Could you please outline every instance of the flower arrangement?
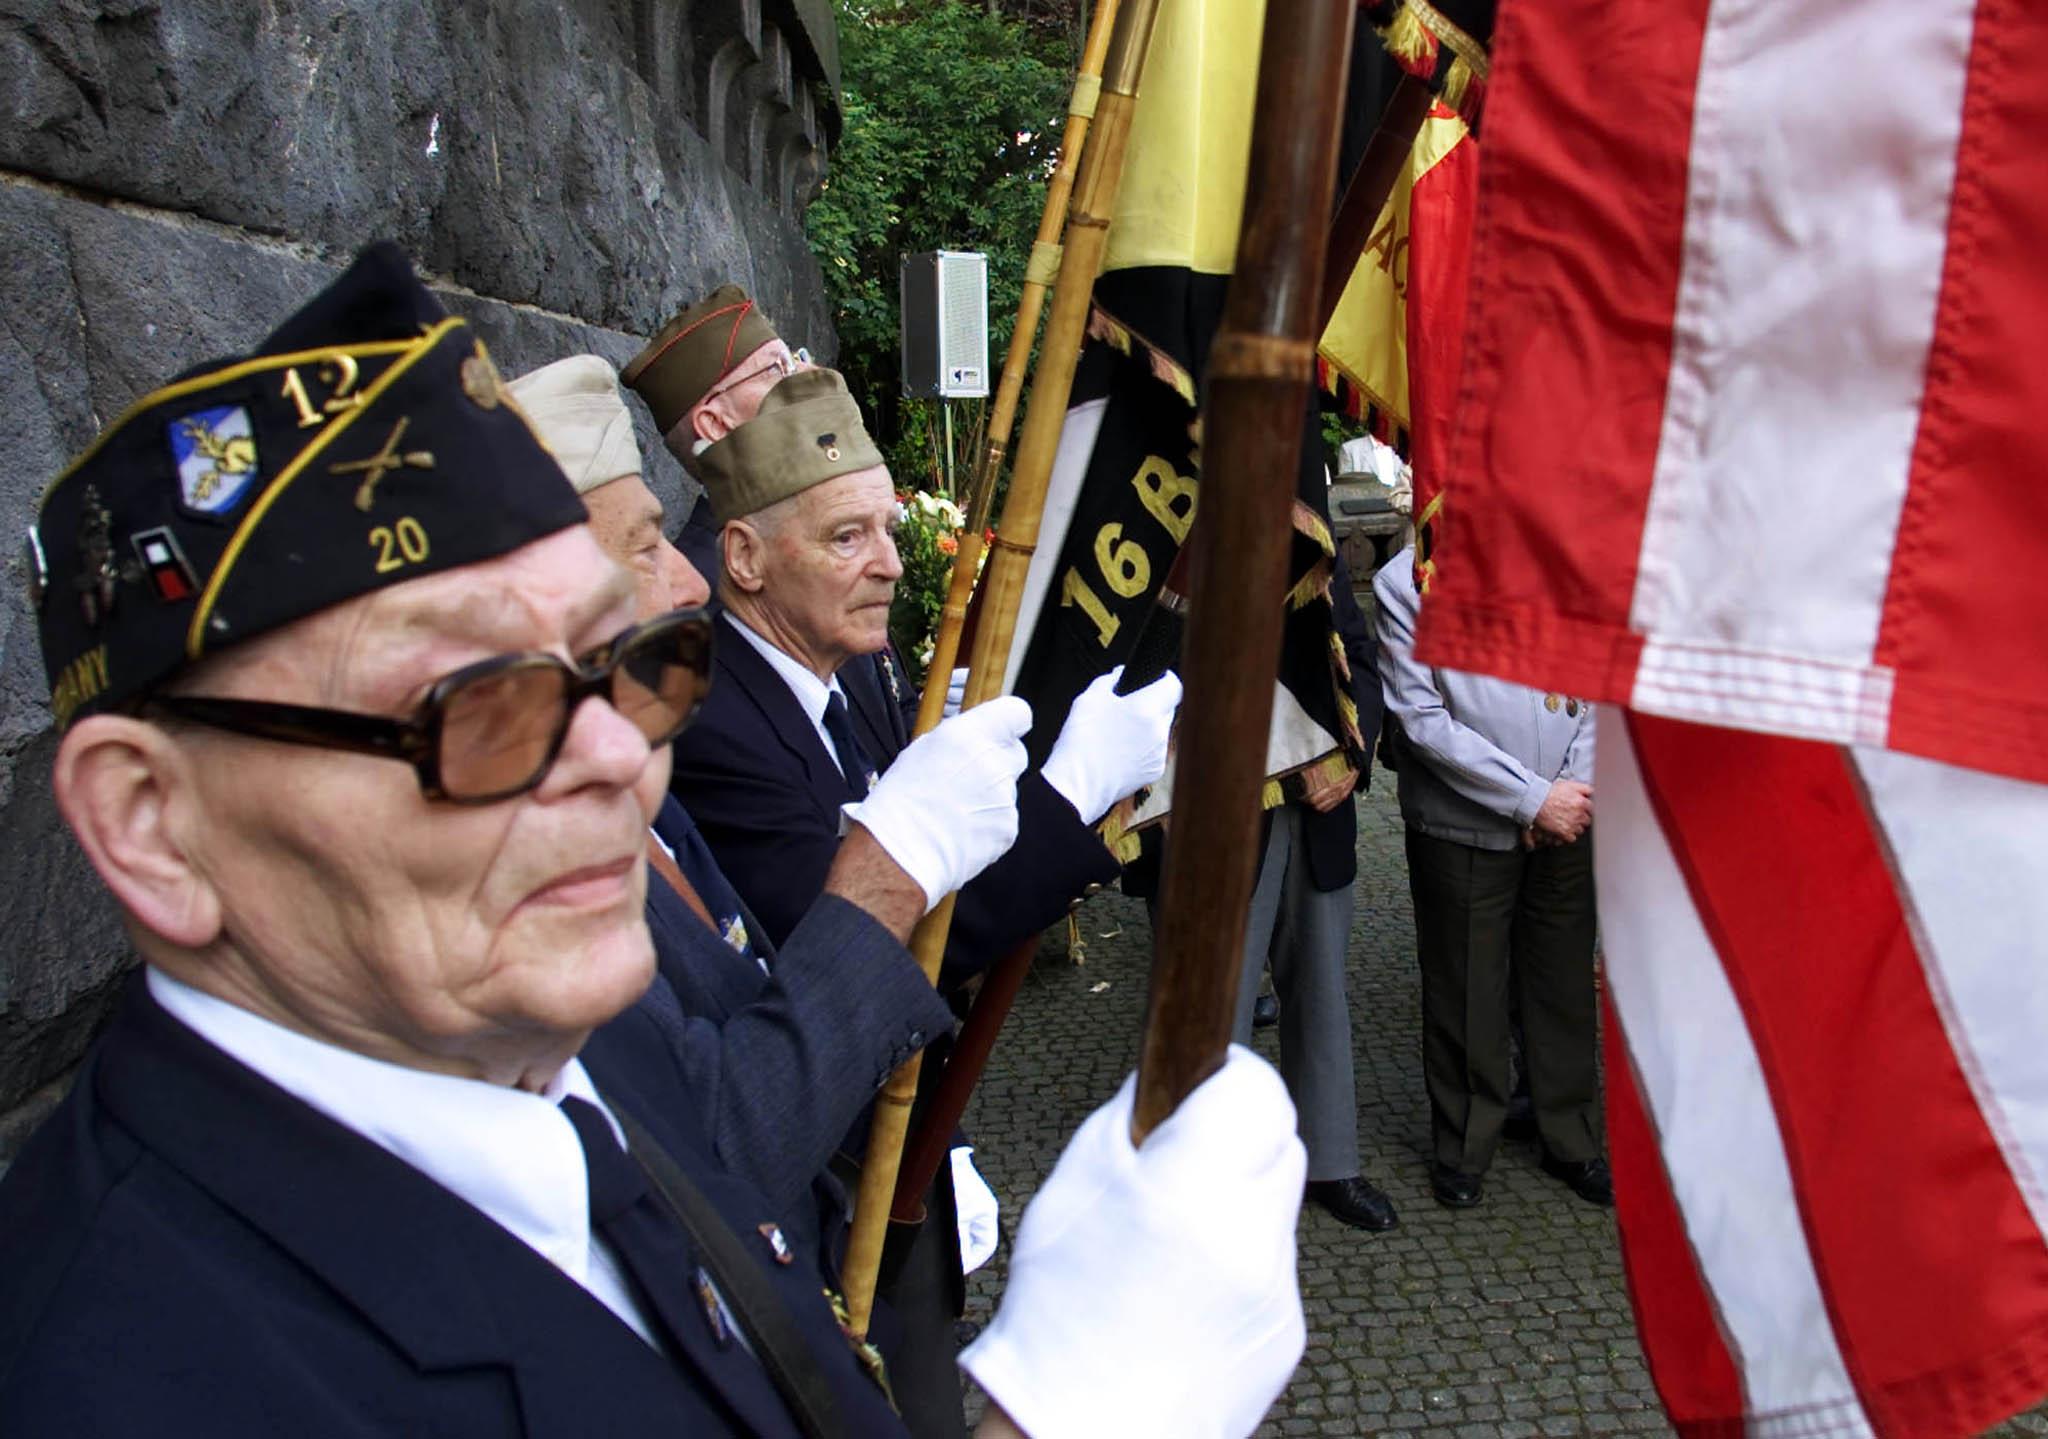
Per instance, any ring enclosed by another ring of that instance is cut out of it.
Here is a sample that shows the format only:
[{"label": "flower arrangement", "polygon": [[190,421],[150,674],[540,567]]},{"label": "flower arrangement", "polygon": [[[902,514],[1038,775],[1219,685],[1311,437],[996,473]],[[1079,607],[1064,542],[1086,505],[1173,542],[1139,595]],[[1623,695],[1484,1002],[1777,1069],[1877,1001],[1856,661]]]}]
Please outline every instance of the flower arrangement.
[{"label": "flower arrangement", "polygon": [[913,490],[897,494],[900,508],[895,540],[903,572],[897,584],[890,616],[891,636],[913,673],[912,678],[920,684],[931,658],[933,641],[950,583],[960,533],[967,520],[960,506],[947,495],[923,490]]}]

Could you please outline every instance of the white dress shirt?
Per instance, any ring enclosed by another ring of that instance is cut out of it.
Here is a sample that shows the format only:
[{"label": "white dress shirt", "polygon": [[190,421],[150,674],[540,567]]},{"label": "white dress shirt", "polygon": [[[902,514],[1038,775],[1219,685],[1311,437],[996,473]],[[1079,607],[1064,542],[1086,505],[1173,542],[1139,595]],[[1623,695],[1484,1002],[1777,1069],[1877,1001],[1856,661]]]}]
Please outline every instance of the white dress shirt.
[{"label": "white dress shirt", "polygon": [[580,1140],[559,1102],[572,1095],[598,1107],[624,1147],[624,1135],[579,1061],[572,1058],[541,1094],[392,1064],[302,1035],[149,967],[145,978],[153,999],[201,1037],[315,1109],[380,1146],[482,1212],[574,1280],[650,1343],[657,1343],[616,1259],[590,1231],[586,1164]]},{"label": "white dress shirt", "polygon": [[831,694],[845,695],[835,675],[829,682],[822,680],[806,666],[777,647],[745,623],[738,615],[728,608],[724,613],[742,635],[762,656],[785,682],[812,724],[826,755],[843,774],[836,748],[824,724],[824,718]]}]

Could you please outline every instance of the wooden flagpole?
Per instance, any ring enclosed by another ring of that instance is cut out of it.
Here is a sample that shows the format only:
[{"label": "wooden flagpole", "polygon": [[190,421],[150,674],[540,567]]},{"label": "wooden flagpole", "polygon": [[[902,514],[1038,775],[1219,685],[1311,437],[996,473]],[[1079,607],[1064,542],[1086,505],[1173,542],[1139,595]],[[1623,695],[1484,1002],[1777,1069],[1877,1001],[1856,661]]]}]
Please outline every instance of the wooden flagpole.
[{"label": "wooden flagpole", "polygon": [[1352,0],[1269,0],[1264,27],[1243,226],[1223,320],[1208,360],[1200,523],[1194,527],[1176,772],[1199,779],[1175,794],[1175,837],[1167,843],[1147,1023],[1139,1061],[1132,1137],[1139,1142],[1224,1060],[1232,1027],[1248,906],[1254,882],[1273,678],[1278,670],[1295,482],[1312,381],[1336,149],[1355,5]]},{"label": "wooden flagpole", "polygon": [[[1035,547],[1051,468],[1085,331],[1095,276],[1100,269],[1142,67],[1159,0],[1121,0],[1104,63],[1102,91],[1089,143],[1078,164],[1066,242],[1061,253],[1046,331],[1002,521],[983,580],[983,616],[976,635],[964,702],[969,707],[1000,693],[1029,560]],[[867,1333],[908,1121],[923,1057],[918,1054],[893,1074],[876,1101],[843,1272],[850,1328],[858,1338]],[[943,898],[917,927],[910,947],[930,980],[937,981],[956,898]],[[921,701],[919,727],[936,720],[933,685],[942,703],[944,683],[936,652]],[[963,542],[955,569],[973,567]]]}]

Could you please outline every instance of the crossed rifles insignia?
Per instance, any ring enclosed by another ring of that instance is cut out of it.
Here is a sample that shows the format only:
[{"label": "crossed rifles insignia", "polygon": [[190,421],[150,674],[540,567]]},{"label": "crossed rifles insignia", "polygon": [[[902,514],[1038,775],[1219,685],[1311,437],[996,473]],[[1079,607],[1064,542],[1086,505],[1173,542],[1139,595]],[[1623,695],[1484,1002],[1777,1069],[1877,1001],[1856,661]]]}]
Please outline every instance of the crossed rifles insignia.
[{"label": "crossed rifles insignia", "polygon": [[409,424],[409,417],[401,417],[395,423],[382,448],[368,457],[330,465],[330,473],[338,475],[362,474],[363,478],[355,493],[354,504],[359,511],[368,512],[372,504],[376,487],[387,472],[404,467],[432,469],[436,463],[433,454],[425,450],[401,451],[399,447]]}]

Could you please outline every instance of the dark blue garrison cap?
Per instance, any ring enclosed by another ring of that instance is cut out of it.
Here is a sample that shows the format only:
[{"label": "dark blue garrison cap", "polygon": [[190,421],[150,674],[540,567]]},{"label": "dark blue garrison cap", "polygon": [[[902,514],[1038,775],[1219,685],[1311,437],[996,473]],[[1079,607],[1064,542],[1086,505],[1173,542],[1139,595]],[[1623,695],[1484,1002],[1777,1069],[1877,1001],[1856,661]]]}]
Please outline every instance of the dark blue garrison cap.
[{"label": "dark blue garrison cap", "polygon": [[379,241],[247,356],[200,365],[137,401],[52,483],[27,537],[26,565],[57,724],[127,705],[201,657],[383,586],[497,557],[587,518],[576,491],[505,392],[490,357],[464,321],[445,314],[398,246]]}]

